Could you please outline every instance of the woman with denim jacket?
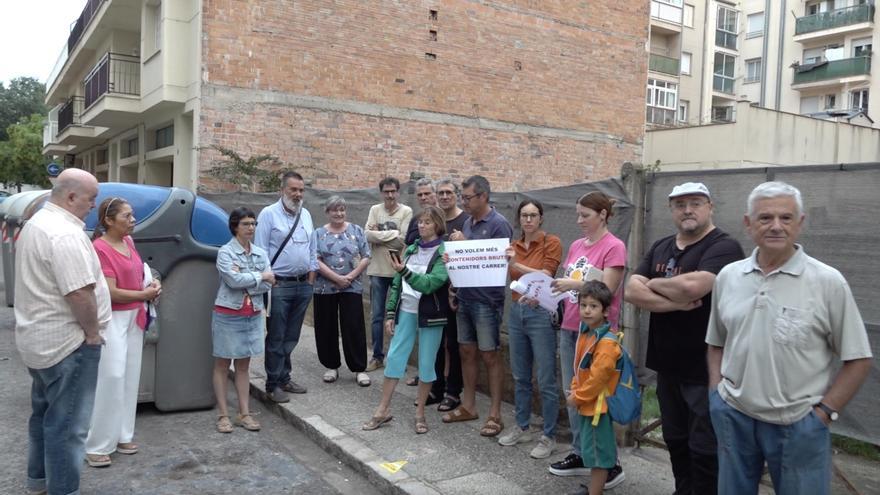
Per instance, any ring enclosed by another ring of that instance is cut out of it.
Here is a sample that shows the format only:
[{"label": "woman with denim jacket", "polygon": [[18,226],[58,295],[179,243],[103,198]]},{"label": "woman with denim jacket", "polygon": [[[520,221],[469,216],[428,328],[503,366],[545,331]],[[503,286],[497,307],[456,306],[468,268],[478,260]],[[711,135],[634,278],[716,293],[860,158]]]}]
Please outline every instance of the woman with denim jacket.
[{"label": "woman with denim jacket", "polygon": [[445,232],[445,214],[436,206],[427,206],[418,216],[419,240],[407,247],[402,259],[390,252],[392,266],[397,273],[394,277],[386,306],[385,331],[392,336],[385,366],[382,399],[370,420],[361,427],[365,430],[374,430],[391,420],[390,404],[394,390],[405,372],[407,361],[417,337],[419,342],[419,354],[418,358],[419,382],[415,427],[416,434],[426,433],[428,429],[424,411],[426,402],[432,383],[436,378],[435,361],[449,310],[446,294],[440,291],[449,279],[443,259],[442,237]]},{"label": "woman with denim jacket", "polygon": [[219,412],[216,428],[220,433],[229,433],[234,429],[227,412],[226,395],[227,374],[231,361],[234,365],[234,381],[239,403],[239,412],[234,423],[250,431],[258,431],[262,426],[249,414],[249,366],[251,357],[263,353],[265,324],[263,313],[263,294],[269,290],[275,282],[266,252],[252,243],[257,222],[253,211],[245,207],[239,207],[232,211],[229,218],[229,228],[234,237],[219,250],[216,264],[220,277],[220,283],[212,317],[212,332],[214,364],[213,373],[213,385]]}]

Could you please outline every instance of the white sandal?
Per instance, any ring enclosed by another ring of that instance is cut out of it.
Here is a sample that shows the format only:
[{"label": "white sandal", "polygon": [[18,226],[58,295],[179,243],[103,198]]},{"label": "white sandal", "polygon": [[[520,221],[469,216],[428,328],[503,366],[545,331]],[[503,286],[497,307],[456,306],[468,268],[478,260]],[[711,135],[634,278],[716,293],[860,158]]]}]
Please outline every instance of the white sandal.
[{"label": "white sandal", "polygon": [[371,382],[371,380],[369,376],[365,373],[361,372],[356,374],[356,380],[359,386],[364,387],[370,386]]},{"label": "white sandal", "polygon": [[331,383],[336,381],[338,377],[338,371],[335,369],[328,369],[323,376],[323,381],[327,383]]}]

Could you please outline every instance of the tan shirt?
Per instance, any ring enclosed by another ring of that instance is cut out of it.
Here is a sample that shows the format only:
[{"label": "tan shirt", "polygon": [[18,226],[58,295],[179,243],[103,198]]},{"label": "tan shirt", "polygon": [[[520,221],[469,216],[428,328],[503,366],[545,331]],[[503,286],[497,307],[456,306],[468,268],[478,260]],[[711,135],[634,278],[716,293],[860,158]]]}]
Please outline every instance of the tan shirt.
[{"label": "tan shirt", "polygon": [[[364,230],[371,249],[371,260],[367,268],[367,274],[371,276],[393,277],[396,273],[391,265],[388,253],[389,249],[397,249],[402,254],[405,247],[405,233],[413,215],[412,209],[408,205],[399,204],[393,213],[389,213],[384,207],[384,203],[371,206]],[[377,230],[370,230],[370,225],[375,225]]]},{"label": "tan shirt", "polygon": [[721,370],[722,380],[718,387],[721,397],[734,408],[756,419],[773,424],[791,424],[806,416],[825,394],[830,384],[835,359],[846,361],[872,357],[865,327],[847,282],[837,270],[808,256],[799,245],[796,253],[780,268],[764,276],[757,263],[757,249],[746,259],[727,265],[717,276],[713,290],[712,307],[706,340],[708,344],[724,348]]},{"label": "tan shirt", "polygon": [[48,201],[25,225],[15,246],[15,292],[16,344],[26,366],[36,369],[48,368],[63,360],[83,343],[85,336],[64,296],[78,289],[94,284],[101,334],[111,319],[111,304],[109,290],[97,256],[88,237],[83,230],[84,223],[69,212]]}]

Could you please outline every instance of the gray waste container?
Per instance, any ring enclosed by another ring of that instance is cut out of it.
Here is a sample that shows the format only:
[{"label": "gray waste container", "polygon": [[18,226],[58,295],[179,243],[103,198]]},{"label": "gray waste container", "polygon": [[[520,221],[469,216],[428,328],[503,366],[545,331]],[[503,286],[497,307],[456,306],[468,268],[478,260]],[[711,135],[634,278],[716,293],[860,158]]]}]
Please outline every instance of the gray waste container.
[{"label": "gray waste container", "polygon": [[[119,183],[100,183],[96,205],[108,197],[122,197],[132,205],[137,224],[132,235],[140,255],[161,276],[163,292],[157,305],[158,317],[155,328],[146,334],[139,394],[139,402],[153,402],[162,412],[213,407],[215,401],[212,385],[213,361],[211,335],[211,317],[219,281],[215,265],[218,249],[230,239],[227,213],[217,206],[184,189]],[[97,223],[97,211],[93,210],[86,219],[86,229],[93,230]]]},{"label": "gray waste container", "polygon": [[29,206],[37,200],[45,200],[49,193],[46,189],[17,193],[6,200],[2,204],[7,205],[2,230],[2,244],[0,248],[2,252],[5,289],[5,298],[7,306],[12,307],[14,303],[14,295],[15,273],[14,267],[15,251],[15,244],[22,227],[34,210]]}]

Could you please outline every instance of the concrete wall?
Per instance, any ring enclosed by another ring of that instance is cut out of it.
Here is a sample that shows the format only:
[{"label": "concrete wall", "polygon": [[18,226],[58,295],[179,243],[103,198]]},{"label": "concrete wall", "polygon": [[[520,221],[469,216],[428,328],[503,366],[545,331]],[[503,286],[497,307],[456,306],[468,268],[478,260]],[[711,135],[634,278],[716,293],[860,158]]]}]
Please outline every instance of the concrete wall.
[{"label": "concrete wall", "polygon": [[341,1],[337,2],[268,0],[259,2],[206,1],[203,7],[203,89],[198,119],[200,152],[199,167],[202,177],[217,155],[206,148],[214,144],[231,147],[243,155],[271,153],[290,163],[311,163],[329,172],[320,178],[320,187],[339,188],[371,186],[386,174],[407,178],[412,171],[432,176],[484,174],[502,191],[551,186],[614,176],[623,161],[640,161],[644,127],[644,104],[648,2],[591,2],[575,6],[562,2],[505,1],[501,2],[409,2]]},{"label": "concrete wall", "polygon": [[647,133],[645,140],[645,163],[653,164],[660,159],[661,171],[673,171],[739,167],[874,162],[880,161],[880,130],[861,126],[832,122],[750,106],[747,102],[738,102],[736,123],[654,130]]}]

